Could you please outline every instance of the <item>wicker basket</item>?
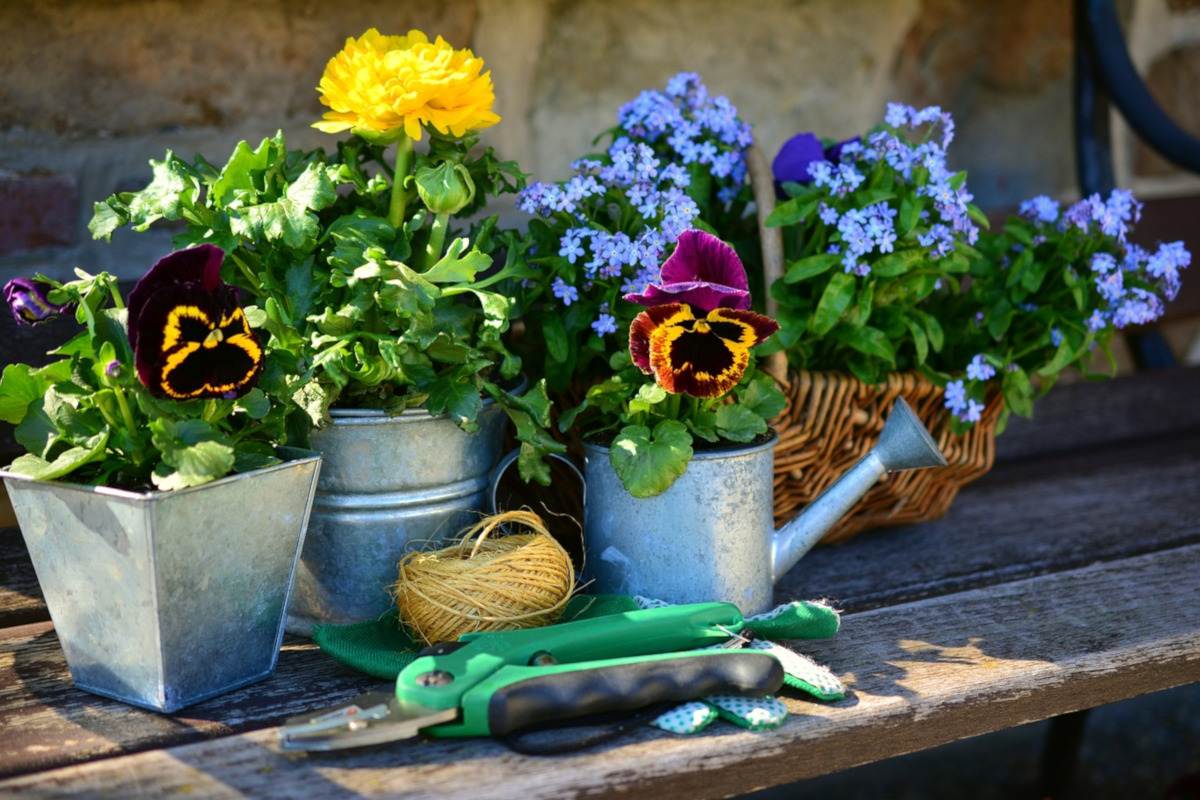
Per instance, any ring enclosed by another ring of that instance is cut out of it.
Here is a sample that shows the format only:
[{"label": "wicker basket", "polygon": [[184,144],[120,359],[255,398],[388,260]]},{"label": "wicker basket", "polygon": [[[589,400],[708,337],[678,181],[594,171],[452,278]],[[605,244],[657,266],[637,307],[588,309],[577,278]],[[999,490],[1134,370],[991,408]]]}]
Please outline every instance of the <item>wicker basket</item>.
[{"label": "wicker basket", "polygon": [[961,436],[951,433],[941,388],[914,372],[889,374],[886,383],[874,387],[843,373],[801,371],[789,375],[788,408],[772,423],[781,436],[775,451],[774,480],[774,512],[777,525],[794,516],[872,448],[897,397],[902,395],[932,434],[949,463],[944,467],[903,472],[886,476],[868,492],[850,512],[821,539],[823,544],[838,543],[870,528],[913,523],[938,518],[948,510],[959,489],[987,472],[993,464],[995,428],[1002,405],[998,394],[987,403],[980,422]]},{"label": "wicker basket", "polygon": [[[981,420],[963,435],[951,434],[942,389],[914,372],[890,374],[885,383],[873,387],[845,373],[788,371],[785,354],[776,353],[763,365],[785,388],[788,406],[772,423],[780,436],[775,452],[774,514],[777,526],[792,517],[873,447],[897,396],[903,396],[930,431],[949,462],[945,467],[897,473],[885,477],[821,539],[823,544],[842,542],[867,529],[932,520],[944,515],[961,487],[985,474],[993,465],[995,428],[1003,404],[998,393],[987,401]],[[775,203],[772,173],[761,151],[754,145],[748,153],[748,165],[757,208],[765,283],[767,287],[783,274],[784,262],[781,232],[764,224]],[[769,316],[777,316],[777,306],[768,294],[765,307]]]}]

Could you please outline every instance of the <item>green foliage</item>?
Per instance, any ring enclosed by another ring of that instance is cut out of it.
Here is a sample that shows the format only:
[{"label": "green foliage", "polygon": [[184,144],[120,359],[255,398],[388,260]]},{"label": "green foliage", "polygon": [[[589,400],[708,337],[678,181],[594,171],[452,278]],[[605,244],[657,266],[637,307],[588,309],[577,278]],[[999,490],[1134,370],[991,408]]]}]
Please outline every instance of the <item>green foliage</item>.
[{"label": "green foliage", "polygon": [[[498,161],[490,148],[473,156],[476,134],[450,138],[430,129],[429,151],[418,155],[399,147],[392,165],[384,148],[354,137],[338,144],[334,152],[289,150],[281,132],[253,147],[243,141],[219,169],[198,156],[190,165],[170,152],[154,166],[154,180],[141,191],[116,195],[97,205],[90,229],[96,238],[108,238],[122,225],[141,231],[160,220],[183,220],[187,229],[174,238],[178,246],[212,242],[227,251],[222,278],[243,290],[249,321],[269,332],[266,347],[279,363],[291,366],[264,374],[264,389],[292,399],[292,434],[329,423],[330,406],[380,409],[396,413],[414,406],[449,415],[466,431],[475,431],[484,388],[514,384],[522,362],[507,347],[506,335],[517,310],[513,297],[517,283],[533,274],[523,259],[525,246],[513,232],[498,230],[495,216],[469,225],[465,219],[481,208],[487,196],[521,189],[526,179],[514,163]],[[539,455],[557,448],[526,431],[526,437]],[[536,470],[524,459],[521,473],[529,478]],[[515,422],[529,428],[528,414]]]},{"label": "green foliage", "polygon": [[238,399],[200,399],[181,402],[155,399],[138,380],[124,324],[125,311],[113,277],[107,273],[92,276],[77,270],[78,280],[64,284],[37,278],[54,287],[54,301],[75,304],[77,321],[84,327],[79,334],[51,354],[56,359],[39,369],[23,364],[6,365],[0,382],[0,420],[14,425],[17,441],[30,452],[17,458],[9,469],[41,481],[70,477],[71,481],[139,490],[168,490],[200,485],[228,475],[279,463],[272,444],[284,440],[286,406],[257,389]]}]

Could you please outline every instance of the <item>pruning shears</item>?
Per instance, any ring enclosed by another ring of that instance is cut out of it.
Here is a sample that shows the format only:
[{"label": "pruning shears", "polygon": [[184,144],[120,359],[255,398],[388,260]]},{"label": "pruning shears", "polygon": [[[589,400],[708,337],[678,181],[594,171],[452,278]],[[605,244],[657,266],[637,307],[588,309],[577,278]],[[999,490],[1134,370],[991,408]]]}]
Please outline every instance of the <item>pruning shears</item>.
[{"label": "pruning shears", "polygon": [[395,691],[370,692],[339,706],[289,719],[278,733],[284,750],[331,750],[378,744],[413,737],[420,733],[436,737],[503,736],[544,724],[612,712],[629,712],[666,702],[679,702],[720,693],[756,698],[776,692],[783,683],[784,671],[777,659],[765,653],[731,648],[749,640],[740,634],[746,622],[736,606],[726,603],[701,603],[633,611],[527,630],[465,634],[458,641],[429,647],[398,675]]}]

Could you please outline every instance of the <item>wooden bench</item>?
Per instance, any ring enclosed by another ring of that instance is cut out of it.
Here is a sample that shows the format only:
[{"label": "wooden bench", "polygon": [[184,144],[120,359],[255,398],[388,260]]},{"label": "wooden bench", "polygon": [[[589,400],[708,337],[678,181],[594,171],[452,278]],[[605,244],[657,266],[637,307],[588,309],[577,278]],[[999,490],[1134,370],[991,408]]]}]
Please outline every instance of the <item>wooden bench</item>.
[{"label": "wooden bench", "polygon": [[382,684],[339,665],[303,639],[287,638],[275,677],[171,716],[141,710],[74,690],[16,528],[0,532],[0,797],[86,794],[108,796],[433,796],[555,798],[586,796],[721,797],[786,783],[1200,680],[1200,414],[1200,369],[1177,369],[1092,384],[1059,387],[1041,402],[1034,422],[1017,420],[998,441],[999,463],[991,473],[965,490],[944,520],[863,535],[840,547],[819,549],[805,557],[778,587],[778,599],[831,598],[845,610],[841,632],[833,639],[795,645],[839,674],[851,690],[846,700],[829,706],[789,697],[790,718],[780,730],[756,734],[719,723],[702,736],[681,738],[646,728],[608,745],[566,756],[528,758],[492,740],[417,740],[330,755],[281,753],[274,726],[290,715],[337,702]]}]

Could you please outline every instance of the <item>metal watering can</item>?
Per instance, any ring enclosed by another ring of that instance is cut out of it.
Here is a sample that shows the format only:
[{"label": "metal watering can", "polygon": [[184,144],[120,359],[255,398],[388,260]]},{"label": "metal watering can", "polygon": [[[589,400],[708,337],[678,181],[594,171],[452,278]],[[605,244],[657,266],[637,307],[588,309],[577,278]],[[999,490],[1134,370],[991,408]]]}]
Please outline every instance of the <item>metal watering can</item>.
[{"label": "metal watering can", "polygon": [[[584,577],[593,593],[636,594],[677,604],[714,601],[734,602],[746,615],[760,613],[774,606],[774,586],[881,477],[892,472],[946,465],[946,459],[918,417],[902,398],[898,398],[874,447],[794,518],[775,531],[773,521],[773,450],[776,439],[746,448],[697,451],[684,474],[666,492],[651,498],[634,498],[625,489],[609,462],[608,449],[586,443],[583,475],[563,458],[570,471],[559,470],[560,476],[576,477],[584,486]],[[503,459],[494,472],[491,497],[493,510],[505,505],[497,500],[500,479],[517,455],[513,453]]]}]

